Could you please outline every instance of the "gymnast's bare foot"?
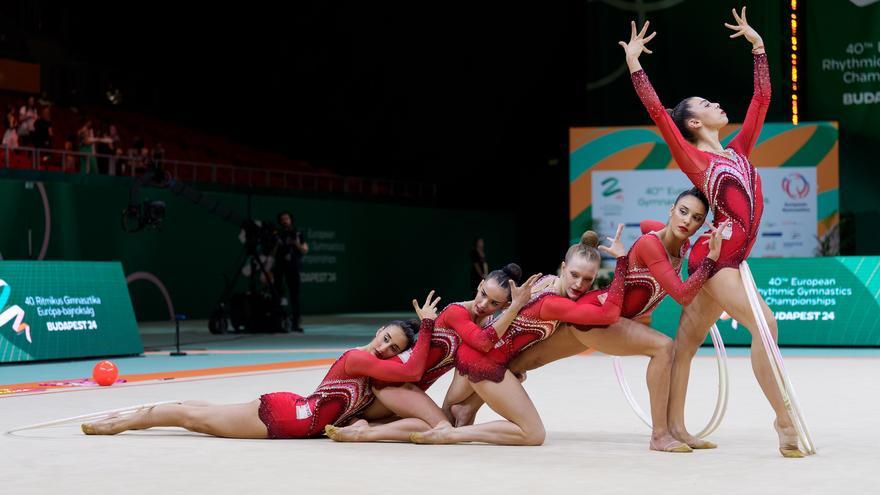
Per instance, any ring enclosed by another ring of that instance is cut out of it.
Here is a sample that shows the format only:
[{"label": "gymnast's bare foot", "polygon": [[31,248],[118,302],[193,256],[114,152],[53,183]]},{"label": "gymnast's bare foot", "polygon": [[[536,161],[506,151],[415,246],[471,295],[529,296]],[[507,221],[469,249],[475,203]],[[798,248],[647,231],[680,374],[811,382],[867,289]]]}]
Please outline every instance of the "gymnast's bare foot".
[{"label": "gymnast's bare foot", "polygon": [[678,430],[672,429],[672,436],[676,439],[686,444],[693,449],[697,450],[706,449],[713,449],[717,448],[716,443],[698,438],[692,435],[685,430]]},{"label": "gymnast's bare foot", "polygon": [[688,453],[693,452],[693,449],[685,443],[678,441],[671,434],[667,433],[659,436],[652,436],[649,448],[656,451],[674,453]]},{"label": "gymnast's bare foot", "polygon": [[84,434],[91,435],[114,435],[127,430],[124,425],[125,421],[121,418],[117,416],[112,416],[100,421],[89,423],[84,423],[80,426]]},{"label": "gymnast's bare foot", "polygon": [[448,424],[445,424],[424,432],[411,433],[410,439],[413,443],[422,444],[452,444],[457,443],[453,438],[455,428]]},{"label": "gymnast's bare foot", "polygon": [[369,428],[369,423],[363,419],[359,419],[350,425],[343,428],[339,428],[332,425],[327,425],[325,428],[325,434],[334,441],[341,442],[357,442],[361,440],[361,435],[365,429]]},{"label": "gymnast's bare foot", "polygon": [[802,458],[805,456],[798,446],[798,437],[797,432],[793,425],[784,426],[780,426],[778,419],[774,421],[774,428],[776,429],[779,439],[779,450],[783,457],[790,458]]}]

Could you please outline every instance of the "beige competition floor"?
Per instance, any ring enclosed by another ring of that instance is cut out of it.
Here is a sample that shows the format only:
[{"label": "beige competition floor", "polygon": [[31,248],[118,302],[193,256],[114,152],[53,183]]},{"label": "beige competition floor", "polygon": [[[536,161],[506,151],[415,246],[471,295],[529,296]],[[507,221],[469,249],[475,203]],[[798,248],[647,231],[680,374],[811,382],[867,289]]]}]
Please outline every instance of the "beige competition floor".
[{"label": "beige competition floor", "polygon": [[[787,361],[820,454],[801,460],[782,459],[777,452],[769,408],[759,391],[746,356],[730,358],[731,394],[727,418],[712,438],[720,448],[688,454],[661,454],[647,450],[648,430],[630,410],[617,386],[609,356],[593,355],[572,358],[531,373],[526,386],[543,417],[549,435],[542,447],[502,447],[482,445],[422,446],[407,444],[336,444],[326,439],[279,441],[226,440],[170,429],[131,432],[113,437],[85,437],[75,425],[0,435],[2,494],[40,493],[152,493],[356,493],[360,494],[537,493],[679,493],[734,494],[880,493],[880,402],[876,385],[880,370],[880,358],[793,357]],[[201,399],[220,402],[248,401],[267,391],[288,390],[308,394],[320,380],[326,368],[308,369],[50,393],[0,398],[0,429],[123,406],[172,399]],[[700,356],[695,360],[690,391],[689,422],[693,431],[702,427],[708,419],[715,401],[716,377],[714,358]],[[646,395],[643,378],[646,359],[626,358],[628,379],[644,405]],[[439,401],[449,380],[447,375],[430,392]],[[481,412],[480,421],[496,418],[489,410]]]}]

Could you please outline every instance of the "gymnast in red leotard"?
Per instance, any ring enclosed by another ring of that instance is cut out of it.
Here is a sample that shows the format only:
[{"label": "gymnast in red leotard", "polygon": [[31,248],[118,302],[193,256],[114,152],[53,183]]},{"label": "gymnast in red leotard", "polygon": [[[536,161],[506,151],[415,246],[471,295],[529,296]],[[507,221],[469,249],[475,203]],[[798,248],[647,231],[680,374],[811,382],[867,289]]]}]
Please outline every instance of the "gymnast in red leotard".
[{"label": "gymnast in red leotard", "polygon": [[[521,271],[517,264],[509,264],[501,270],[495,270],[478,285],[475,300],[449,304],[436,319],[425,372],[419,383],[393,383],[373,381],[373,391],[377,399],[371,406],[360,415],[361,419],[346,427],[329,426],[325,428],[327,435],[335,441],[362,442],[387,440],[408,441],[411,433],[449,424],[447,412],[438,407],[425,392],[434,382],[454,367],[454,359],[462,344],[488,353],[506,331],[522,305],[516,303],[511,304],[512,291],[527,294],[540,275],[535,275],[518,288],[513,282],[519,279]],[[384,424],[371,424],[368,422],[396,417],[402,419]],[[493,313],[504,310],[501,316],[490,323],[486,321]],[[407,359],[407,352],[392,359]]]},{"label": "gymnast in red leotard", "polygon": [[[723,222],[720,229],[712,228],[715,239],[704,237],[697,245],[706,246],[706,254],[696,269],[685,282],[680,279],[682,260],[690,248],[690,239],[703,224],[708,210],[708,201],[696,187],[679,193],[671,209],[668,224],[647,220],[640,224],[643,235],[633,244],[628,255],[629,264],[626,276],[625,291],[621,316],[631,320],[646,319],[668,294],[682,306],[687,306],[698,294],[703,285],[714,272],[716,264],[721,252],[711,252],[713,244],[723,251],[722,233],[727,222]],[[602,299],[606,290],[590,291],[579,299],[579,303],[593,303]]]},{"label": "gymnast in red leotard", "polygon": [[432,301],[433,290],[422,307],[413,301],[417,313],[421,320],[418,339],[406,364],[389,359],[408,347],[413,342],[416,322],[394,321],[380,328],[369,345],[347,351],[333,364],[315,392],[306,397],[287,392],[270,393],[248,403],[224,405],[215,405],[197,401],[158,405],[122,418],[114,418],[82,425],[84,433],[110,435],[129,430],[165,426],[181,427],[192,431],[221,437],[263,439],[309,438],[323,434],[326,425],[343,423],[368,407],[373,399],[370,380],[416,382],[421,379],[426,366],[439,298]]},{"label": "gymnast in red leotard", "polygon": [[[621,42],[636,91],[669,147],[679,167],[708,198],[716,224],[729,220],[731,228],[713,273],[693,302],[684,308],[675,340],[675,356],[672,369],[669,404],[669,424],[674,436],[695,448],[715,448],[713,443],[695,438],[687,430],[684,423],[684,408],[691,360],[704,340],[711,326],[724,311],[746,327],[752,334],[751,359],[754,374],[776,414],[774,425],[779,437],[780,452],[787,457],[801,457],[796,433],[774,379],[739,271],[740,264],[747,258],[756,239],[763,209],[763,199],[760,176],[748,159],[756,143],[769,106],[771,91],[767,59],[762,38],[747,22],[746,11],[744,7],[741,13],[733,12],[736,24],[724,24],[734,31],[732,38],[742,36],[751,43],[754,60],[754,92],[741,129],[726,148],[720,143],[719,132],[728,122],[726,114],[718,104],[699,97],[688,97],[669,111],[663,107],[638,59],[642,52],[651,53],[644,46],[656,33],[646,37],[647,23],[638,34],[633,21],[630,42]],[[689,270],[694,271],[706,256],[706,246],[697,243],[690,257]],[[761,297],[760,303],[773,336],[777,339],[777,325],[773,314]]]},{"label": "gymnast in red leotard", "polygon": [[[646,374],[654,426],[649,446],[653,450],[667,452],[690,452],[691,448],[670,435],[666,417],[670,372],[673,356],[673,343],[670,338],[649,327],[646,322],[653,310],[668,293],[681,305],[687,305],[697,294],[712,269],[721,249],[721,230],[716,230],[709,240],[710,252],[696,272],[684,283],[679,277],[682,259],[689,246],[689,238],[703,225],[708,209],[708,204],[704,196],[695,188],[681,193],[670,210],[668,224],[647,220],[641,224],[643,235],[632,246],[627,256],[628,264],[624,281],[624,289],[620,321],[604,328],[585,328],[568,324],[563,325],[548,339],[528,349],[511,362],[509,368],[515,374],[520,375],[554,361],[580,353],[589,348],[608,354],[621,356],[642,355],[651,357]],[[559,279],[567,289],[568,297],[577,298],[578,304],[601,304],[607,296],[608,289],[593,290],[584,294],[582,289],[592,285],[593,277],[584,279],[581,271],[574,266],[564,265]],[[455,414],[456,424],[466,424],[472,422],[480,403],[469,399]]]},{"label": "gymnast in red leotard", "polygon": [[[519,304],[522,308],[505,334],[488,352],[462,344],[456,356],[456,373],[446,399],[446,406],[456,405],[475,393],[506,420],[459,427],[444,424],[427,431],[412,433],[411,440],[417,443],[443,444],[473,441],[509,445],[541,445],[545,438],[545,430],[538,412],[516,376],[507,369],[509,362],[526,349],[551,336],[561,320],[584,325],[610,325],[619,318],[626,264],[625,252],[619,240],[620,229],[610,248],[604,245],[599,248],[615,255],[618,259],[614,280],[602,305],[579,304],[571,299],[562,288],[558,278],[554,276],[542,277],[531,292],[512,291],[513,304]],[[571,246],[566,256],[566,263],[595,274],[599,263],[598,236],[588,231],[581,243]]]}]

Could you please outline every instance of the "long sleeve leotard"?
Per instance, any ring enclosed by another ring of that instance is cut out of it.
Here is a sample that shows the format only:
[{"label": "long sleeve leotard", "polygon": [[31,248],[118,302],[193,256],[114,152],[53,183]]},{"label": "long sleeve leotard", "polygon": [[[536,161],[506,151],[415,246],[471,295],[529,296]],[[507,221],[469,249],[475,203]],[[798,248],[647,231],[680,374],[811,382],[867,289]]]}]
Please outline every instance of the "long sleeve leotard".
[{"label": "long sleeve leotard", "polygon": [[[724,155],[700,150],[684,138],[661,102],[644,71],[640,70],[631,74],[636,91],[671,151],[674,160],[695,186],[701,190],[709,200],[714,216],[713,220],[716,225],[728,219],[732,221],[732,237],[724,242],[715,270],[727,267],[737,267],[748,255],[756,239],[763,209],[763,197],[760,178],[755,168],[748,159],[757,141],[769,106],[771,93],[767,56],[763,53],[754,55],[754,92],[744,121],[739,133],[729,144]],[[695,271],[708,252],[708,245],[699,242],[694,248],[689,259],[689,272]]]},{"label": "long sleeve leotard", "polygon": [[[462,303],[451,303],[438,316],[435,323],[424,373],[419,381],[414,384],[422,390],[426,390],[441,377],[454,367],[454,358],[463,340],[468,343],[474,348],[488,352],[498,340],[496,331],[491,325],[481,326],[472,321],[470,313]],[[378,388],[393,386],[400,386],[402,382],[391,382],[372,380],[373,387]],[[392,359],[405,363],[410,357],[411,351],[405,351]]]},{"label": "long sleeve leotard", "polygon": [[627,266],[627,257],[618,258],[613,282],[608,289],[608,296],[603,304],[583,305],[555,293],[554,275],[545,276],[534,285],[543,288],[532,294],[530,300],[520,311],[505,333],[489,351],[485,352],[463,344],[456,356],[456,369],[472,381],[476,382],[487,379],[497,383],[503,380],[508,363],[527,348],[549,337],[561,322],[593,326],[607,326],[617,321],[620,315],[624,283]]},{"label": "long sleeve leotard", "polygon": [[415,382],[421,379],[426,367],[435,322],[430,318],[421,321],[419,336],[409,359],[405,362],[392,359],[381,359],[370,353],[357,349],[346,351],[332,366],[315,391],[306,398],[290,392],[277,392],[261,396],[259,416],[267,427],[270,438],[306,438],[320,435],[327,424],[340,424],[369,406],[374,397],[370,386],[373,379],[397,382]]}]

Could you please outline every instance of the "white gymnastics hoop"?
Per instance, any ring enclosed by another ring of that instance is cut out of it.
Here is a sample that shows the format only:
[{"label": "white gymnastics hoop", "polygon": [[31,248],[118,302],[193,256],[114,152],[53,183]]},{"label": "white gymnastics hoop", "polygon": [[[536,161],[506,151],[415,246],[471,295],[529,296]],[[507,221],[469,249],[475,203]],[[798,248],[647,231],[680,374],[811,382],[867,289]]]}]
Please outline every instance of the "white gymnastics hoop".
[{"label": "white gymnastics hoop", "polygon": [[743,281],[753,314],[758,326],[759,332],[777,385],[780,391],[785,406],[794,425],[803,448],[807,455],[815,454],[816,450],[810,434],[792,382],[785,368],[783,359],[778,346],[770,331],[758,298],[756,285],[748,264],[744,259],[740,266],[740,274]]},{"label": "white gymnastics hoop", "polygon": [[82,415],[33,424],[14,428],[6,431],[6,435],[16,432],[82,422],[96,421],[108,418],[112,415],[124,416],[138,411],[143,409],[165,404],[179,403],[182,401],[166,401],[143,404],[125,407],[116,409],[100,411]]},{"label": "white gymnastics hoop", "polygon": [[[729,386],[726,349],[717,326],[713,323],[710,332],[716,355],[718,378],[718,394],[714,411],[712,417],[705,427],[697,434],[697,438],[705,438],[717,429],[720,425],[726,412],[729,393]],[[630,388],[623,372],[622,361],[621,357],[615,356],[613,360],[614,368],[618,383],[627,401],[635,413],[649,428],[653,428],[651,418],[640,406],[636,400]]]}]

